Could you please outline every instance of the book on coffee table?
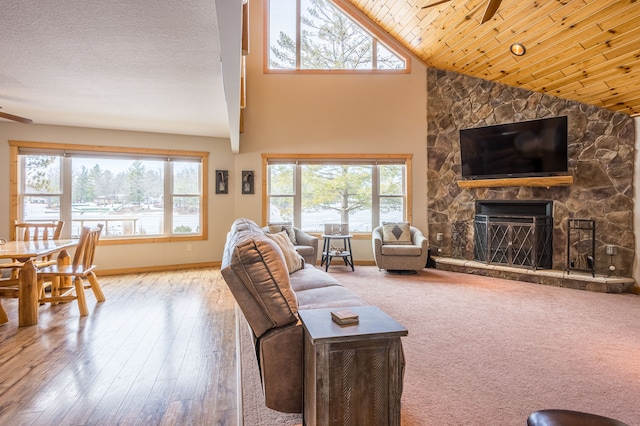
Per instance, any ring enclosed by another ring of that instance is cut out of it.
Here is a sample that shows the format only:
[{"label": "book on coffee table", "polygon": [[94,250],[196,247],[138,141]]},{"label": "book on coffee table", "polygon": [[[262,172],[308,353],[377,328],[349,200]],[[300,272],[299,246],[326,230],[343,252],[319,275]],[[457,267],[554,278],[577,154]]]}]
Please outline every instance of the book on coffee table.
[{"label": "book on coffee table", "polygon": [[359,315],[349,310],[341,310],[339,311],[331,311],[331,316],[333,321],[340,325],[347,325],[358,324],[359,320]]}]

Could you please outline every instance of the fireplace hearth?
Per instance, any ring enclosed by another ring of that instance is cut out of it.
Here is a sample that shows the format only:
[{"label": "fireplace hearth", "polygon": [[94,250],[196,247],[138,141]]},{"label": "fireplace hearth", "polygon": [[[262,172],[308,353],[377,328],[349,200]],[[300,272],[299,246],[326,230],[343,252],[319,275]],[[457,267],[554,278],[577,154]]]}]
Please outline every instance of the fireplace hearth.
[{"label": "fireplace hearth", "polygon": [[476,214],[474,220],[474,260],[488,264],[496,264],[533,269],[552,269],[553,241],[553,201],[522,201],[518,200],[510,201],[485,201],[476,201]]}]

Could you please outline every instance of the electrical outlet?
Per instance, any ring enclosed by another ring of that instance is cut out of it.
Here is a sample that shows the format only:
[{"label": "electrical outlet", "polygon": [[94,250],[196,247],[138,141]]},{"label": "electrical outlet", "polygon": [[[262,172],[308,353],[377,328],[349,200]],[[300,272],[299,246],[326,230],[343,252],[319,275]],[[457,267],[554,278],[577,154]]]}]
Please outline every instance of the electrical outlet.
[{"label": "electrical outlet", "polygon": [[193,251],[192,250],[192,244],[188,243],[190,244],[187,244],[186,248],[187,252]]},{"label": "electrical outlet", "polygon": [[614,245],[607,245],[606,244],[605,249],[606,254],[612,256],[617,254],[617,247]]},{"label": "electrical outlet", "polygon": [[443,233],[437,233],[436,236],[436,240],[439,241],[443,241],[444,237]]}]

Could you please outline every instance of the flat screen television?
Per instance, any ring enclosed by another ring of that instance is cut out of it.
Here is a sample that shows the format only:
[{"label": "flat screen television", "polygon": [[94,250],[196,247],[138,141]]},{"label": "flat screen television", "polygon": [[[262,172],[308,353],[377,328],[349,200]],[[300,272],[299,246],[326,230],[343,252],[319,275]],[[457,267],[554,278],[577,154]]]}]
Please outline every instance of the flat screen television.
[{"label": "flat screen television", "polygon": [[514,177],[534,177],[564,175],[568,174],[568,125],[566,116],[557,117],[460,130],[460,146],[462,175],[463,179],[484,179]]}]

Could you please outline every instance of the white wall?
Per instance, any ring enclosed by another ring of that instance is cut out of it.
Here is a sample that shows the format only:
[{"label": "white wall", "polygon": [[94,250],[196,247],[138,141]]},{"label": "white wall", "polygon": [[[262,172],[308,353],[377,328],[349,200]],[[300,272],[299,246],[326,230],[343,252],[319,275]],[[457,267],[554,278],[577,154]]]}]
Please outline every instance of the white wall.
[{"label": "white wall", "polygon": [[228,195],[215,195],[215,169],[226,169],[233,175],[234,169],[229,140],[203,137],[120,131],[41,125],[26,125],[2,121],[0,125],[0,197],[0,236],[7,238],[9,234],[9,149],[8,140],[14,140],[131,147],[206,151],[209,152],[209,201],[208,218],[209,232],[207,241],[188,241],[194,247],[190,253],[186,251],[187,242],[119,245],[102,245],[97,256],[100,268],[104,270],[151,267],[160,265],[195,264],[220,261],[226,233],[235,217],[233,208],[221,208],[221,206],[232,206],[236,187],[232,183]]},{"label": "white wall", "polygon": [[[240,151],[235,160],[236,175],[232,178],[237,182],[241,170],[255,170],[257,194],[236,196],[236,215],[249,217],[261,224],[262,203],[260,191],[261,179],[261,153],[268,153],[406,153],[413,154],[413,200],[412,223],[426,231],[427,224],[426,181],[427,164],[426,147],[426,68],[414,59],[411,74],[263,74],[263,26],[262,13],[263,1],[250,0],[250,53],[247,59],[247,107],[245,111],[244,130],[240,142]],[[371,243],[369,239],[354,241],[354,260],[373,260]]]}]

